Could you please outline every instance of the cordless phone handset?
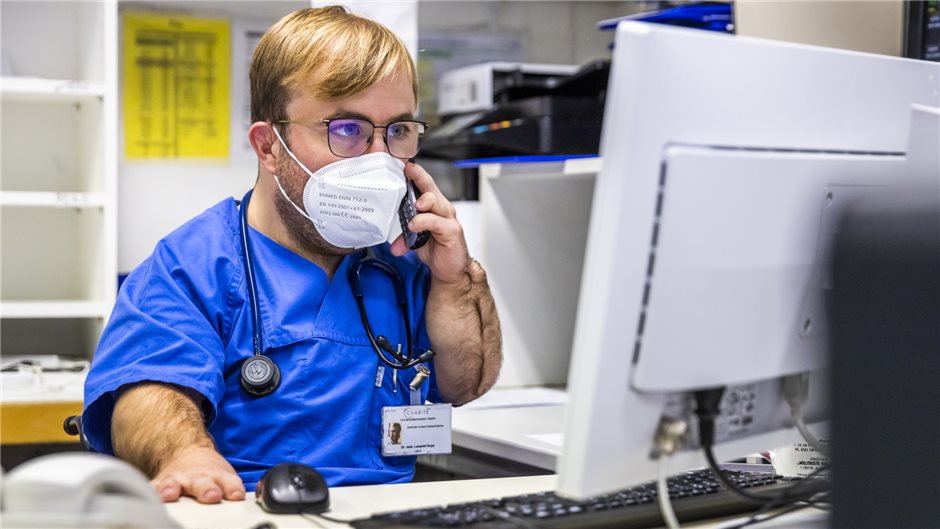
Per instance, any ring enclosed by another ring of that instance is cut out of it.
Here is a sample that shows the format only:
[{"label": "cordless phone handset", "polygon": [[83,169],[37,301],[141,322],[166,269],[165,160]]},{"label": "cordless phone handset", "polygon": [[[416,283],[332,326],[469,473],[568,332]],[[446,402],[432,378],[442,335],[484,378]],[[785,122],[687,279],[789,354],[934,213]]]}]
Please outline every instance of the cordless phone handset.
[{"label": "cordless phone handset", "polygon": [[406,185],[406,193],[399,206],[399,216],[404,240],[408,248],[413,250],[421,247],[426,244],[430,237],[430,233],[426,231],[415,233],[408,228],[409,221],[416,216],[417,211],[414,205],[416,200],[414,183],[409,180]]}]

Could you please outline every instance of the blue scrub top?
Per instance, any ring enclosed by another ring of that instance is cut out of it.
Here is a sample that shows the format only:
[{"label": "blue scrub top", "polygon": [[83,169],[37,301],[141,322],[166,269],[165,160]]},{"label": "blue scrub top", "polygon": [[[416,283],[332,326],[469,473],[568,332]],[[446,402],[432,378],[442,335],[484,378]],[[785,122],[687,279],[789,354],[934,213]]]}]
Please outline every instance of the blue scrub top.
[{"label": "blue scrub top", "polygon": [[[121,388],[140,381],[158,381],[186,388],[205,397],[203,406],[207,427],[219,450],[239,474],[250,492],[265,470],[282,461],[302,462],[319,470],[330,486],[411,481],[414,472],[415,456],[383,457],[381,453],[381,408],[409,404],[409,384],[416,370],[399,370],[396,392],[390,368],[379,378],[379,362],[363,328],[346,274],[354,256],[345,257],[330,283],[320,267],[249,227],[259,300],[265,353],[279,366],[282,376],[281,386],[271,395],[253,398],[240,387],[240,363],[252,355],[252,317],[240,242],[238,202],[228,198],[187,223],[159,242],[152,255],[127,277],[100,341],[85,386],[83,430],[95,451],[113,453],[110,433],[113,407]],[[362,278],[366,307],[374,332],[406,347],[405,331],[392,280],[374,267],[363,267]],[[377,256],[399,270],[409,295],[411,325],[416,331],[416,352],[430,347],[423,321],[429,272],[413,253],[399,259],[391,255],[386,243],[375,248]],[[422,385],[421,398],[441,403],[432,364],[430,382]]]}]

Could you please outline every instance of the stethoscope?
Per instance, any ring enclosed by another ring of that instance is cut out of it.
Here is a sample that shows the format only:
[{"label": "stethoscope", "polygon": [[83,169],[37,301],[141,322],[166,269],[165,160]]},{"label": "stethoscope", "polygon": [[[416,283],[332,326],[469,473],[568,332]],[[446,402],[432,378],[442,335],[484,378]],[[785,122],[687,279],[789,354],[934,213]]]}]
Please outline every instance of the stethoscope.
[{"label": "stethoscope", "polygon": [[[376,257],[371,249],[361,250],[349,268],[347,277],[359,310],[363,327],[374,350],[381,362],[395,370],[413,368],[431,359],[435,354],[428,349],[416,357],[412,340],[409,305],[404,282],[395,268]],[[240,204],[240,232],[244,267],[246,271],[252,317],[252,339],[253,355],[244,361],[241,368],[241,385],[247,393],[259,397],[271,394],[279,387],[281,379],[280,371],[275,362],[264,354],[262,329],[255,276],[251,255],[251,244],[248,232],[247,210],[253,190],[248,190]],[[396,350],[384,335],[375,335],[366,312],[360,274],[365,267],[376,268],[389,276],[393,283],[407,338],[407,349],[403,355],[399,346]]]}]

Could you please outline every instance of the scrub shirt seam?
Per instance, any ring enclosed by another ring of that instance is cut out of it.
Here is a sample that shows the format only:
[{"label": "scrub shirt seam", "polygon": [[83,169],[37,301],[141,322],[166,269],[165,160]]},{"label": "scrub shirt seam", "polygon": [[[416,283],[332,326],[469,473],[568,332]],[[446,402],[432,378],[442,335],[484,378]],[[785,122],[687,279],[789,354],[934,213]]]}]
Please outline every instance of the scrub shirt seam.
[{"label": "scrub shirt seam", "polygon": [[[152,289],[146,287],[148,287],[153,276],[154,259],[154,255],[151,255],[146,261],[146,269],[143,274],[143,277],[138,281],[143,287],[140,291],[139,300],[133,300],[133,306],[136,308],[141,308],[144,303],[150,299],[150,294]],[[157,249],[163,243],[162,239],[157,245]],[[155,247],[154,254],[157,252]],[[127,297],[131,297],[129,293]]]},{"label": "scrub shirt seam", "polygon": [[[234,332],[236,319],[245,309],[239,310],[237,306],[238,298],[237,293],[244,284],[245,276],[242,274],[234,284],[230,285],[230,289],[226,297],[228,298],[227,303],[228,314],[226,314],[224,325],[227,329],[223,327],[223,334],[225,338],[223,345],[224,349],[227,351],[232,341]],[[225,370],[223,361],[223,370]],[[236,277],[239,275],[236,272]]]},{"label": "scrub shirt seam", "polygon": [[[224,346],[227,349],[232,337],[235,326],[235,318],[238,313],[237,306],[237,295],[244,283],[246,275],[243,264],[237,264],[233,265],[234,273],[229,285],[229,289],[226,295],[227,301],[226,305],[228,310],[223,325],[228,328],[222,328],[223,334],[226,338]],[[235,226],[230,223],[229,219],[217,212],[215,212],[221,221],[228,225],[232,237],[231,242],[237,256],[242,257],[243,250],[236,242],[238,239],[238,234]],[[236,202],[235,207],[237,212],[238,206]],[[239,262],[244,263],[243,259]]]},{"label": "scrub shirt seam", "polygon": [[308,333],[304,333],[280,334],[283,340],[276,343],[269,343],[268,345],[273,348],[287,347],[307,340],[324,339],[345,345],[352,346],[365,346],[370,347],[371,345],[364,337],[357,338],[348,334],[340,333],[318,329],[315,329]]}]

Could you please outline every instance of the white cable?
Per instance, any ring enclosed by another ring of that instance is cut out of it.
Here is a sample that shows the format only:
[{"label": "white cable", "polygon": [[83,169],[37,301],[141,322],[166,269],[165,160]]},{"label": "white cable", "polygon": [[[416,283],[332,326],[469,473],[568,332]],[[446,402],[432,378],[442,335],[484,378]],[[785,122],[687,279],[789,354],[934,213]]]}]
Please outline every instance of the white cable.
[{"label": "white cable", "polygon": [[668,473],[667,462],[669,456],[661,453],[659,456],[657,487],[658,502],[663,519],[669,529],[679,529],[680,526],[671,503],[667,482]]},{"label": "white cable", "polygon": [[826,457],[830,456],[829,450],[825,447],[818,440],[809,430],[805,423],[803,413],[805,405],[808,399],[809,383],[810,376],[808,372],[804,372],[784,377],[782,387],[783,394],[785,399],[789,405],[792,418],[798,430],[806,442],[815,450]]},{"label": "white cable", "polygon": [[794,414],[793,419],[798,430],[806,442],[815,450],[826,457],[831,457],[828,448],[823,445],[809,430],[802,416],[802,412],[798,415]]}]

